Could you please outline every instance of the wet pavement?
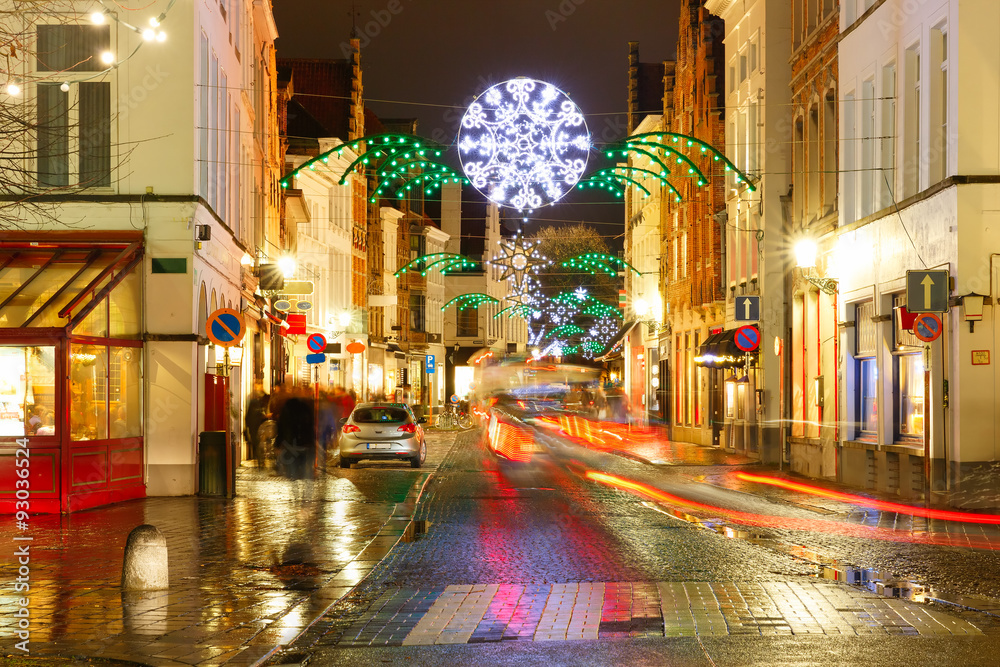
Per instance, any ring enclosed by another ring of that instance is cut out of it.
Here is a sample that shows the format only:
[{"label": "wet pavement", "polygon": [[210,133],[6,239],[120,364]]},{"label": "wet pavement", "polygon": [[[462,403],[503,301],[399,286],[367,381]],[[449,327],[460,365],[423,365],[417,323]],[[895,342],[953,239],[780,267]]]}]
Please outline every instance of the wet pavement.
[{"label": "wet pavement", "polygon": [[[667,441],[655,432],[618,426],[591,428],[556,423],[538,429],[541,450],[529,465],[499,461],[484,445],[478,431],[430,433],[427,466],[419,471],[397,463],[363,463],[345,471],[334,466],[317,482],[289,482],[263,470],[241,468],[236,499],[150,498],[64,516],[36,516],[31,520],[31,655],[41,660],[97,655],[153,665],[294,664],[310,657],[313,664],[513,664],[518,661],[492,647],[514,647],[528,664],[751,664],[732,649],[748,637],[756,638],[756,656],[767,665],[794,654],[805,664],[834,652],[877,664],[921,663],[909,644],[896,645],[894,657],[881,654],[868,642],[909,640],[940,648],[939,664],[967,664],[971,649],[954,641],[981,642],[991,656],[1000,646],[1000,527],[990,524],[914,516],[878,503],[899,500],[873,495],[848,501],[834,494],[857,491],[791,476],[724,451]],[[170,589],[156,593],[122,594],[119,585],[123,545],[129,530],[146,522],[161,528],[170,549]],[[8,587],[0,598],[3,654],[14,655],[17,597]],[[7,582],[17,578],[15,557],[0,564]],[[0,526],[0,540],[20,534],[11,526]]]},{"label": "wet pavement", "polygon": [[[421,651],[440,651],[451,645],[567,643],[660,637],[666,639],[750,636],[769,638],[902,636],[970,638],[988,636],[993,644],[1000,628],[997,617],[938,602],[928,589],[900,579],[894,571],[878,572],[852,561],[838,561],[813,545],[837,554],[882,543],[908,559],[907,548],[953,557],[956,544],[939,540],[964,532],[953,523],[914,518],[766,486],[735,477],[739,471],[789,478],[734,454],[655,440],[646,432],[632,439],[662,462],[601,446],[561,429],[542,427],[543,452],[529,465],[500,461],[466,434],[440,467],[415,515],[426,522],[427,533],[411,543],[399,544],[359,587],[302,635],[289,650],[332,665],[364,648],[397,647],[396,652],[373,652],[384,662],[420,660]],[[991,567],[992,549],[975,549],[970,558],[980,566]],[[999,535],[993,526],[976,526],[987,543]],[[573,650],[552,655],[555,664]],[[989,609],[984,598],[977,605]]]},{"label": "wet pavement", "polygon": [[[369,573],[399,539],[412,539],[411,515],[419,493],[453,443],[456,435],[428,433],[428,458],[423,469],[410,469],[409,464],[366,462],[344,471],[333,465],[315,481],[292,482],[261,468],[239,469],[236,498],[147,498],[62,516],[36,515],[30,523],[30,656],[43,658],[89,656],[128,659],[148,665],[253,665],[295,637]],[[124,543],[129,532],[140,524],[153,524],[166,536],[169,562],[169,590],[143,593],[123,593],[120,586]],[[0,597],[0,648],[5,656],[23,656],[15,647],[19,594],[8,587]],[[0,576],[11,583],[17,576],[18,563],[13,556],[0,564]],[[0,525],[0,539],[12,544],[15,534],[13,519]]]}]

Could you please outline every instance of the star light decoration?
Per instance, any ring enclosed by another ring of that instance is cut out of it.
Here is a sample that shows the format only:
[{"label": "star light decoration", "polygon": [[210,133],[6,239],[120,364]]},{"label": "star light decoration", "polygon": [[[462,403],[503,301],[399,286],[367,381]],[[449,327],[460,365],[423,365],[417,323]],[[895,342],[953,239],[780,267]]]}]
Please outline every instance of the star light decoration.
[{"label": "star light decoration", "polygon": [[529,241],[519,234],[511,238],[499,240],[499,254],[494,256],[487,264],[503,268],[499,279],[509,281],[512,295],[521,295],[533,292],[537,282],[534,278],[542,268],[550,266],[553,262],[538,251],[539,240]]},{"label": "star light decoration", "polygon": [[474,187],[495,203],[523,211],[557,202],[577,184],[586,168],[591,147],[591,138],[580,109],[565,93],[549,83],[522,77],[492,86],[470,104],[461,122],[458,140],[459,154],[465,172]]}]

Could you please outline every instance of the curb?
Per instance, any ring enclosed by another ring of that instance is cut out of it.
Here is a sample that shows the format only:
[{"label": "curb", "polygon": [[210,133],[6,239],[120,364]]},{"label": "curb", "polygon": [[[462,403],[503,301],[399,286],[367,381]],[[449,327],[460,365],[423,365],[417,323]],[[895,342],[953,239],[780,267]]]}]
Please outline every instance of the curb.
[{"label": "curb", "polygon": [[[392,513],[369,543],[351,561],[366,560],[362,558],[369,546],[379,544],[378,539],[396,537],[386,553],[378,562],[379,563],[401,542],[412,542],[419,532],[413,518],[413,512],[423,495],[430,481],[438,470],[420,473],[408,491],[406,499],[401,503],[396,503]],[[304,636],[335,606],[350,595],[367,581],[376,568],[372,568],[366,575],[340,597],[333,601],[296,635],[285,644],[278,645],[255,661],[250,667],[262,666],[279,652],[284,650]],[[292,662],[287,665],[306,664]],[[406,525],[399,526],[404,520]]]}]

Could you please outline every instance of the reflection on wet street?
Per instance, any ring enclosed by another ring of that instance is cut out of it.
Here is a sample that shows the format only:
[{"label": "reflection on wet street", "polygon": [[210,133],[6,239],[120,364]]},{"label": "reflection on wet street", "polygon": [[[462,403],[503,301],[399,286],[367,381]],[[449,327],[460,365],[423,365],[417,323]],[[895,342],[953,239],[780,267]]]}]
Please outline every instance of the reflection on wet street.
[{"label": "reflection on wet street", "polygon": [[[289,481],[266,469],[242,468],[238,471],[237,496],[232,499],[187,497],[142,499],[62,516],[38,515],[32,520],[31,565],[32,655],[87,655],[139,659],[154,665],[159,657],[196,665],[203,662],[250,664],[296,636],[367,574],[408,529],[414,494],[454,441],[454,435],[429,434],[427,469],[414,471],[407,465],[386,463],[357,466],[353,471],[331,467],[316,480]],[[166,591],[122,593],[120,584],[125,536],[140,524],[153,524],[167,537],[170,588]],[[3,634],[0,647],[9,652],[17,640],[10,631],[16,625],[14,593],[8,590],[1,598]],[[10,582],[16,577],[16,560],[4,559],[1,573]],[[13,531],[5,524],[0,537],[10,542]]]}]

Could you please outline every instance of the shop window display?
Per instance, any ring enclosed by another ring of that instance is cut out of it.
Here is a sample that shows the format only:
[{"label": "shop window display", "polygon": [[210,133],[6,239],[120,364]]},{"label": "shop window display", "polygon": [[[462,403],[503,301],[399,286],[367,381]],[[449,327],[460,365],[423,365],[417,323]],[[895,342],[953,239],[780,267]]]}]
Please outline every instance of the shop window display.
[{"label": "shop window display", "polygon": [[55,435],[55,348],[50,346],[2,346],[0,350],[0,436],[21,437],[35,435]]},{"label": "shop window display", "polygon": [[873,435],[877,432],[878,418],[877,391],[877,382],[878,376],[876,363],[874,358],[858,359],[861,412],[861,430],[863,434]]},{"label": "shop window display", "polygon": [[924,380],[924,368],[921,354],[909,354],[898,356],[899,370],[899,419],[898,428],[900,436],[911,438],[922,438],[923,434]]},{"label": "shop window display", "polygon": [[72,439],[79,441],[85,440],[104,439],[108,438],[108,411],[107,384],[108,359],[107,348],[103,346],[74,344],[71,348],[70,359],[70,434]]}]

